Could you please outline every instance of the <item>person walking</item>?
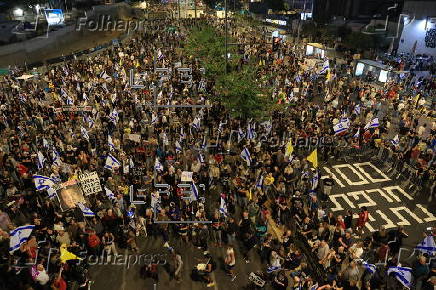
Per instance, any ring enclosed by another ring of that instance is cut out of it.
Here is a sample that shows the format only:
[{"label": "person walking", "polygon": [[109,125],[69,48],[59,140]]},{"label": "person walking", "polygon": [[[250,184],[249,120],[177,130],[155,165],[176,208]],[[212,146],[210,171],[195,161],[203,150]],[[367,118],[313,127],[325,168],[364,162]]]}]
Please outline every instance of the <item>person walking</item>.
[{"label": "person walking", "polygon": [[236,277],[234,270],[234,269],[236,262],[235,253],[233,248],[234,247],[230,245],[227,247],[225,259],[224,261],[225,263],[225,269],[228,275],[232,277],[232,281],[234,281]]}]

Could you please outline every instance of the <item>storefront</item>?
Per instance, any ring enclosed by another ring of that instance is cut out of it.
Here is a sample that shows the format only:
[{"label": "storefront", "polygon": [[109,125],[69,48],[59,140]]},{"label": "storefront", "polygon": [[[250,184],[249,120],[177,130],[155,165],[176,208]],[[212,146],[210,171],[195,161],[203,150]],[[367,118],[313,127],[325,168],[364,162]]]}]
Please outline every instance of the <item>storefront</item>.
[{"label": "storefront", "polygon": [[364,78],[369,81],[377,81],[382,83],[386,83],[390,77],[391,71],[390,67],[377,62],[372,60],[367,60],[364,59],[360,60],[356,60],[356,64],[354,72],[355,76]]},{"label": "storefront", "polygon": [[306,48],[306,56],[312,56],[321,59],[325,58],[327,54],[327,46],[326,48],[323,44],[317,43],[307,43]]}]

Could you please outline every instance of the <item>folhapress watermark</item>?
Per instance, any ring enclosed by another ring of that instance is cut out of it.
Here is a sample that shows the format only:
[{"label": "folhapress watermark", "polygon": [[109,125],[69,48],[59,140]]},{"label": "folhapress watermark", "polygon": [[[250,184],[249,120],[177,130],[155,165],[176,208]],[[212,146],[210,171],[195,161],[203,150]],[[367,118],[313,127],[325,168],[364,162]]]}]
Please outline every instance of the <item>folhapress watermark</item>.
[{"label": "folhapress watermark", "polygon": [[[76,25],[76,31],[106,32],[122,32],[126,33],[139,32],[145,32],[148,30],[153,31],[160,30],[160,28],[153,25],[152,27],[149,25],[154,23],[146,19],[139,20],[137,19],[132,19],[128,20],[122,19],[116,19],[110,15],[100,15],[96,18],[88,18],[87,16],[79,18]],[[164,26],[162,29],[166,29]]]}]

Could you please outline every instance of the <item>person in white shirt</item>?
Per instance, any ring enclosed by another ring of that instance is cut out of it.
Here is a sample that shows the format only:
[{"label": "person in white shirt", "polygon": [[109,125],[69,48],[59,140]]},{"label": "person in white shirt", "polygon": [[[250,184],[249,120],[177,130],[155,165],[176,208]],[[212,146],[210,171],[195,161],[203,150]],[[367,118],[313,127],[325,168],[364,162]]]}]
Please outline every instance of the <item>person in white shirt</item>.
[{"label": "person in white shirt", "polygon": [[37,267],[37,272],[35,280],[36,281],[41,285],[43,286],[47,284],[50,279],[49,275],[46,272],[42,264],[38,264]]}]

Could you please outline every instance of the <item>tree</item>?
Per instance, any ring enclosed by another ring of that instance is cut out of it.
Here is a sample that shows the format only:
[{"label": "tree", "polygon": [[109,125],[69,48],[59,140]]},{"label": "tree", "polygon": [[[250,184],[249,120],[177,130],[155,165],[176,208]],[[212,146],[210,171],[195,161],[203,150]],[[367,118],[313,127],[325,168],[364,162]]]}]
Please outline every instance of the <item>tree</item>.
[{"label": "tree", "polygon": [[[266,115],[270,113],[270,90],[260,89],[257,83],[257,67],[255,63],[242,66],[241,70],[235,69],[238,62],[238,57],[234,46],[229,47],[228,52],[235,56],[228,60],[231,69],[225,72],[225,54],[224,35],[211,26],[202,26],[191,31],[185,43],[184,50],[188,55],[198,58],[202,63],[206,70],[206,76],[214,81],[215,85],[215,99],[220,101],[233,116],[237,117],[261,119]],[[229,44],[236,41],[229,38]]]}]

